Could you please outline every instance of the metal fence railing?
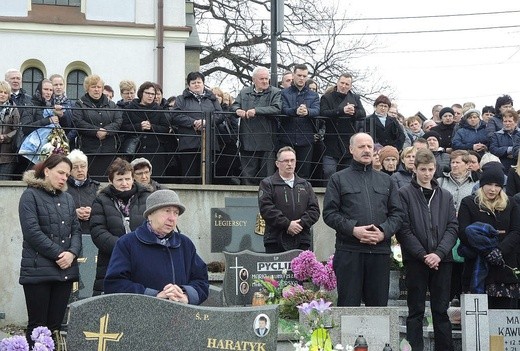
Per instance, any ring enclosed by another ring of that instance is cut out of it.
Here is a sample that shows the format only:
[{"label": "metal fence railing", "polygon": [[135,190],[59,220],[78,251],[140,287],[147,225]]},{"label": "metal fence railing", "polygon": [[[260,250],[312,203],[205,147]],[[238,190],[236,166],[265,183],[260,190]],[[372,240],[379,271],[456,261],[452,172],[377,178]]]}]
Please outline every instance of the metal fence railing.
[{"label": "metal fence railing", "polygon": [[[335,123],[325,123],[329,118],[321,117],[312,119],[312,130],[295,127],[291,129],[284,128],[283,119],[297,117],[269,116],[262,120],[270,126],[241,124],[235,113],[164,110],[74,107],[67,110],[63,117],[59,118],[59,124],[47,123],[49,116],[53,116],[52,108],[46,107],[25,106],[16,108],[20,115],[20,122],[5,119],[0,122],[0,135],[11,133],[16,129],[16,135],[5,139],[0,146],[0,179],[20,179],[22,173],[51,152],[65,151],[67,142],[70,150],[79,147],[89,158],[89,176],[101,181],[106,181],[106,168],[115,157],[123,157],[130,161],[138,157],[146,157],[153,165],[152,178],[160,183],[228,184],[233,185],[244,184],[245,175],[242,170],[241,155],[241,145],[252,144],[262,150],[266,148],[265,140],[270,140],[273,153],[268,161],[274,164],[276,151],[287,144],[287,140],[299,139],[299,143],[309,144],[305,155],[297,155],[298,160],[304,160],[297,165],[297,170],[306,163],[309,180],[316,186],[325,186],[322,171],[322,159],[325,152],[324,135],[335,134],[340,149],[348,150],[349,140],[353,130],[337,130]],[[257,183],[267,175],[264,168],[257,173],[247,176]],[[262,157],[253,152],[249,155],[253,163]],[[2,167],[6,162],[11,163],[11,167]],[[302,145],[289,145],[297,148]],[[255,139],[262,141],[254,144]]]}]

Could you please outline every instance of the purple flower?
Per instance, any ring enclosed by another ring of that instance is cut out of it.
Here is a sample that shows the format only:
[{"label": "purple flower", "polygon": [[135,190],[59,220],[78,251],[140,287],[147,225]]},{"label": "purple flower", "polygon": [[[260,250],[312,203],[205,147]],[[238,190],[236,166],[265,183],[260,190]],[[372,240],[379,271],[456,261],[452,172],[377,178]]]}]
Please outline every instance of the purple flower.
[{"label": "purple flower", "polygon": [[55,345],[54,342],[54,341],[51,336],[46,336],[48,335],[41,334],[38,338],[34,340],[34,341],[44,345],[48,350],[54,350]]},{"label": "purple flower", "polygon": [[330,310],[330,304],[331,306],[332,302],[327,302],[322,299],[324,298],[320,298],[320,300],[314,300],[311,302],[312,308],[316,310],[318,313],[322,314],[326,311]]},{"label": "purple flower", "polygon": [[321,265],[317,260],[315,255],[312,251],[306,250],[301,253],[295,258],[291,262],[291,268],[293,272],[296,279],[300,281],[304,281],[313,277],[313,273],[316,269],[317,265]]},{"label": "purple flower", "polygon": [[31,351],[47,351],[52,350],[54,349],[50,349],[45,345],[39,342],[36,342],[34,345],[34,346]]},{"label": "purple flower", "polygon": [[41,335],[51,337],[51,333],[49,329],[47,327],[43,327],[41,326],[34,329],[31,334],[31,339],[34,341],[36,341]]},{"label": "purple flower", "polygon": [[309,303],[303,303],[299,305],[296,307],[306,315],[309,315],[312,311],[314,309],[312,305]]},{"label": "purple flower", "polygon": [[2,340],[0,344],[0,351],[27,351],[29,350],[29,346],[25,337],[21,336],[13,336],[9,338],[7,338]]}]

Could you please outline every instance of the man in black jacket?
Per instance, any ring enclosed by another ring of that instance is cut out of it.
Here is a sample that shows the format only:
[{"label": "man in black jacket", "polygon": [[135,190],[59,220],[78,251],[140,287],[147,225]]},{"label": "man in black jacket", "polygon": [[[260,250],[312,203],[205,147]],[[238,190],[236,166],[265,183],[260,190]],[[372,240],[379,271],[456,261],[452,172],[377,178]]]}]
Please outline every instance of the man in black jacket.
[{"label": "man in black jacket", "polygon": [[436,169],[435,155],[429,150],[419,150],[416,155],[415,162],[415,174],[411,183],[399,189],[399,194],[405,215],[402,227],[397,234],[397,238],[402,248],[406,277],[406,285],[408,293],[407,302],[409,311],[406,323],[407,327],[407,339],[410,343],[413,350],[420,350],[424,349],[423,338],[423,322],[425,307],[426,291],[430,290],[430,303],[432,312],[434,332],[435,350],[453,350],[451,326],[447,313],[450,296],[450,285],[452,269],[452,249],[457,239],[458,223],[453,198],[450,192],[440,187],[434,177]]},{"label": "man in black jacket", "polygon": [[308,250],[311,245],[311,227],[318,221],[320,214],[319,203],[310,183],[304,179],[299,177],[295,174],[296,164],[296,153],[291,147],[287,146],[278,150],[276,164],[278,170],[275,174],[262,180],[259,189],[259,210],[266,224],[264,236],[264,246],[267,253],[276,253],[294,249]]},{"label": "man in black jacket", "polygon": [[362,105],[359,95],[355,94],[351,91],[352,85],[352,76],[349,74],[342,74],[339,78],[336,85],[331,91],[327,91],[322,97],[320,101],[320,111],[321,115],[328,118],[326,121],[326,129],[324,137],[325,151],[323,159],[323,175],[324,179],[329,179],[334,172],[349,165],[352,158],[348,146],[350,137],[358,131],[358,124],[366,118],[366,113]]},{"label": "man in black jacket", "polygon": [[323,215],[325,223],[336,231],[336,244],[333,265],[337,279],[338,299],[338,306],[360,306],[362,300],[368,306],[387,306],[388,297],[390,262],[390,239],[399,229],[402,223],[403,213],[395,184],[387,174],[372,169],[372,162],[374,146],[372,138],[367,133],[356,133],[350,139],[350,151],[353,157],[351,166],[332,175],[329,181],[325,194]]}]

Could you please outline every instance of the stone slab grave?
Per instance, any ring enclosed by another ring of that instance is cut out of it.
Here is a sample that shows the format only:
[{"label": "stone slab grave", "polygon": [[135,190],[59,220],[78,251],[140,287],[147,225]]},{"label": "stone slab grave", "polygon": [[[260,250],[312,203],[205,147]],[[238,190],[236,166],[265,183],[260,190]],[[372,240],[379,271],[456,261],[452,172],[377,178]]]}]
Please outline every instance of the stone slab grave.
[{"label": "stone slab grave", "polygon": [[490,350],[493,351],[520,351],[520,310],[488,310],[489,326]]},{"label": "stone slab grave", "polygon": [[[134,294],[109,294],[81,300],[70,304],[68,318],[67,349],[76,351],[87,350],[111,351],[146,350],[209,350],[216,349],[239,350],[276,350],[278,319],[277,305],[254,307],[228,307],[224,308],[193,306],[147,296]],[[261,333],[259,328],[262,323],[266,324],[266,331]]]},{"label": "stone slab grave", "polygon": [[290,266],[291,260],[299,255],[303,251],[299,250],[293,250],[282,253],[271,254],[257,253],[247,250],[236,253],[224,252],[226,266],[223,284],[223,293],[225,305],[241,305],[243,306],[251,304],[254,292],[260,291],[263,287],[254,279],[262,279],[266,276],[270,276],[279,281],[283,279],[286,282],[290,284],[297,284],[296,280]]},{"label": "stone slab grave", "polygon": [[502,310],[488,309],[487,295],[483,294],[462,294],[461,301],[462,351],[520,351],[520,310]]},{"label": "stone slab grave", "polygon": [[[354,342],[358,335],[363,335],[367,341],[369,350],[382,350],[388,342],[393,350],[399,350],[399,308],[395,307],[331,307],[331,317],[335,326],[330,331],[333,344],[341,343],[343,345],[348,345],[353,346]],[[306,316],[300,314],[300,323],[306,323]]]},{"label": "stone slab grave", "polygon": [[211,208],[211,253],[219,253],[224,251],[231,252],[237,252],[245,250],[250,250],[256,252],[265,252],[263,244],[263,235],[265,226],[259,213],[258,204],[258,200],[256,197],[236,198],[226,198],[225,199],[225,208]]},{"label": "stone slab grave", "polygon": [[462,351],[486,351],[490,350],[489,335],[489,326],[488,303],[486,294],[462,294],[461,299],[461,318],[462,340]]}]

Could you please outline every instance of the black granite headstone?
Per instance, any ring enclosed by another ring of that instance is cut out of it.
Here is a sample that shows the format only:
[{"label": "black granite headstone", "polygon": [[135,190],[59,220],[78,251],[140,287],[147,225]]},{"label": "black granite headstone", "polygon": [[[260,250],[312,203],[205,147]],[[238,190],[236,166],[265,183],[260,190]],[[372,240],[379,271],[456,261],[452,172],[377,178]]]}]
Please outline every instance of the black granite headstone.
[{"label": "black granite headstone", "polygon": [[251,304],[254,292],[261,291],[262,285],[254,281],[257,279],[262,279],[267,276],[271,277],[278,281],[282,280],[289,284],[296,284],[297,282],[291,269],[291,260],[299,255],[303,251],[299,250],[293,250],[282,253],[271,254],[259,253],[247,250],[236,253],[224,252],[226,262],[226,266],[223,284],[224,301],[226,305],[247,305]]},{"label": "black granite headstone", "polygon": [[223,308],[186,305],[143,295],[127,294],[109,294],[86,299],[72,303],[69,310],[67,341],[67,348],[74,351],[93,350],[103,351],[154,350],[211,350],[216,349],[239,350],[276,350],[278,319],[277,306],[247,307],[227,307]]},{"label": "black granite headstone", "polygon": [[225,208],[211,208],[211,252],[220,252],[224,251],[233,252],[238,252],[244,250],[250,250],[256,252],[265,252],[263,244],[263,224],[259,212],[257,198],[247,197],[249,198],[225,198]]}]

